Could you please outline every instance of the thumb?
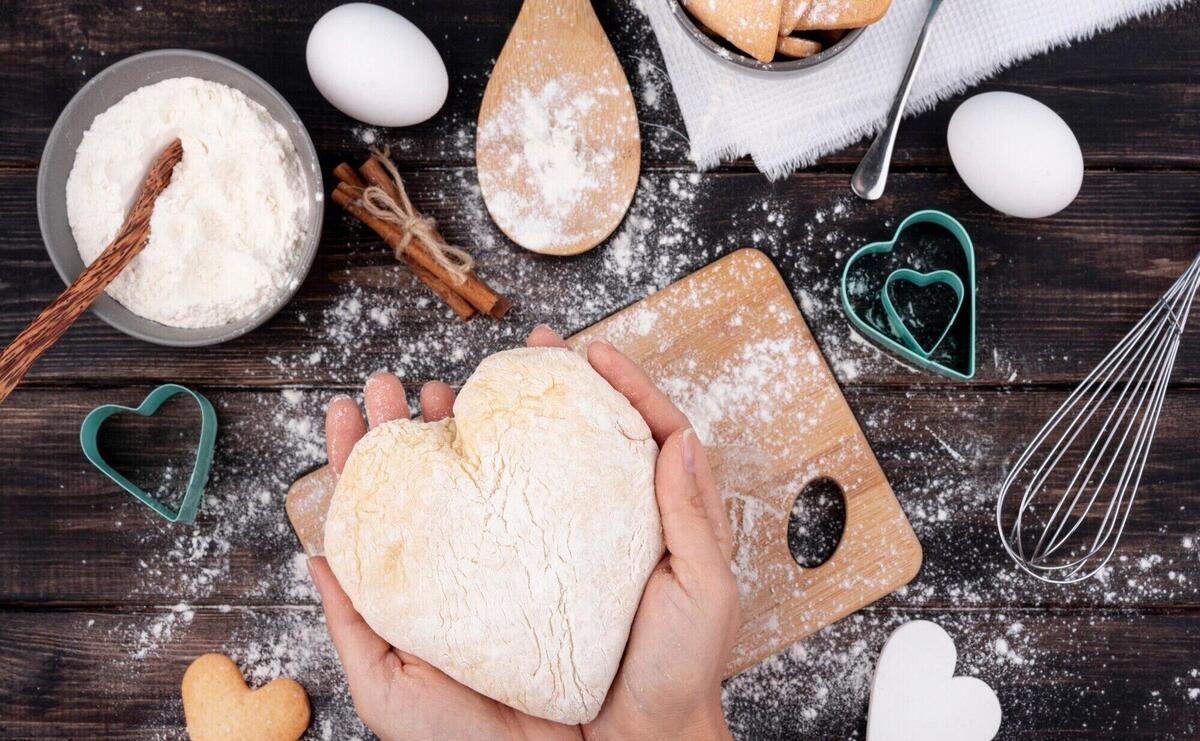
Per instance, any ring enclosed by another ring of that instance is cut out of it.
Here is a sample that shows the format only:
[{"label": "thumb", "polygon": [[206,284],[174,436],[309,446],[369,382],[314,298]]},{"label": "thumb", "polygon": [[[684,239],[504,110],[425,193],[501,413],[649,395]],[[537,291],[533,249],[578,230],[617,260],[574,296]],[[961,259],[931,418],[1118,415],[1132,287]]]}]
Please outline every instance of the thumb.
[{"label": "thumb", "polygon": [[698,465],[697,457],[704,454],[692,428],[685,428],[670,435],[664,443],[657,460],[655,480],[656,495],[667,548],[671,555],[672,570],[679,574],[680,570],[700,576],[713,568],[728,568],[727,561],[723,556],[717,535],[707,509],[705,492],[697,475]]}]

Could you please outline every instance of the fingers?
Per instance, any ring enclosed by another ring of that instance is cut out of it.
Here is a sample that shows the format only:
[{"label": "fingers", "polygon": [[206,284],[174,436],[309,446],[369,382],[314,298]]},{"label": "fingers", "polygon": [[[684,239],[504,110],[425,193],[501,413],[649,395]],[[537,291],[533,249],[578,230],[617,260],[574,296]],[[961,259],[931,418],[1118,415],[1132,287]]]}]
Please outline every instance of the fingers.
[{"label": "fingers", "polygon": [[[689,426],[686,416],[678,410],[668,397],[658,389],[645,372],[606,341],[596,340],[587,346],[586,355],[593,368],[615,388],[624,395],[647,422],[657,443],[661,446],[667,437],[674,432]],[[567,347],[566,342],[548,326],[543,324],[533,328],[527,343],[530,347]]]},{"label": "fingers", "polygon": [[366,434],[367,428],[357,403],[348,396],[338,396],[331,401],[327,409],[325,427],[328,460],[336,472],[340,475],[355,444]]},{"label": "fingers", "polygon": [[449,385],[439,381],[425,383],[420,392],[420,405],[422,419],[427,422],[436,422],[451,416],[455,399],[455,393]]},{"label": "fingers", "polygon": [[704,453],[693,431],[689,427],[672,434],[664,443],[656,465],[655,488],[667,548],[671,555],[671,568],[684,580],[688,575],[703,582],[714,569],[729,571],[729,561],[721,546],[709,509],[708,496],[702,487],[705,483],[698,474]]},{"label": "fingers", "polygon": [[532,330],[527,341],[528,347],[549,347],[566,348],[567,344],[557,333],[548,326],[544,324],[540,324]]},{"label": "fingers", "polygon": [[[328,458],[335,471],[340,474],[354,446],[366,433],[367,427],[357,403],[348,396],[338,396],[331,401],[326,412],[326,441]],[[409,416],[403,385],[395,376],[385,372],[377,372],[368,379],[364,387],[364,399],[368,418],[372,428],[384,422]]]},{"label": "fingers", "polygon": [[377,680],[372,672],[378,668],[391,652],[391,646],[371,629],[355,609],[350,599],[339,585],[325,558],[314,557],[307,560],[310,574],[320,594],[326,617],[327,626],[333,643],[338,653],[352,688]]},{"label": "fingers", "polygon": [[687,418],[655,384],[643,370],[606,341],[596,340],[587,347],[587,357],[593,368],[617,390],[622,393],[646,421],[657,443],[662,447],[669,436],[690,426]]},{"label": "fingers", "polygon": [[397,419],[406,419],[410,416],[404,387],[401,381],[392,374],[379,370],[368,378],[364,387],[364,403],[370,428],[373,429],[380,424]]},{"label": "fingers", "polygon": [[[452,415],[453,405],[456,397],[452,387],[442,382],[438,381],[425,384],[420,393],[420,405],[422,419],[428,422],[440,421]],[[545,324],[536,327],[532,330],[527,342],[529,347],[567,347],[565,341]],[[368,387],[377,376],[382,374],[377,374],[368,383]],[[368,401],[368,416],[372,415]],[[372,416],[372,428],[377,424]]]}]

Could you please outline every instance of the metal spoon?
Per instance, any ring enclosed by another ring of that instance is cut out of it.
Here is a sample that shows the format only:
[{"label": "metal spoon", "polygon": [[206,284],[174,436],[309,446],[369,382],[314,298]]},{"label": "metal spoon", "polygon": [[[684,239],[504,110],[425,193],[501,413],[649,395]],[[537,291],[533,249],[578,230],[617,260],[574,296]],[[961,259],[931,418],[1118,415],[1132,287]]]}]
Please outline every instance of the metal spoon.
[{"label": "metal spoon", "polygon": [[852,190],[861,198],[872,201],[879,199],[884,193],[901,118],[906,107],[916,73],[923,58],[932,25],[943,0],[933,0],[908,66],[907,71],[891,107],[887,124],[877,137],[858,167],[851,180]]}]

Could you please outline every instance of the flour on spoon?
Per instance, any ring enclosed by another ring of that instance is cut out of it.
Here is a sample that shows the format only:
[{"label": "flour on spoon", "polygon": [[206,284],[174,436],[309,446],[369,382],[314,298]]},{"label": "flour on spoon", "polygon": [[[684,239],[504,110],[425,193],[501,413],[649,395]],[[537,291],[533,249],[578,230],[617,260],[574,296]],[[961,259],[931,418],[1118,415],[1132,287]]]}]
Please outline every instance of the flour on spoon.
[{"label": "flour on spoon", "polygon": [[[597,202],[591,196],[618,189],[618,151],[615,141],[591,142],[585,134],[604,96],[623,94],[621,89],[574,84],[569,77],[562,81],[552,80],[539,89],[522,88],[501,103],[498,114],[482,124],[477,133],[480,147],[490,147],[503,142],[516,142],[511,155],[500,171],[480,170],[480,185],[488,195],[488,208],[501,229],[522,245],[536,251],[588,239],[594,219],[580,217]],[[624,204],[614,204],[612,208],[623,210]]]}]

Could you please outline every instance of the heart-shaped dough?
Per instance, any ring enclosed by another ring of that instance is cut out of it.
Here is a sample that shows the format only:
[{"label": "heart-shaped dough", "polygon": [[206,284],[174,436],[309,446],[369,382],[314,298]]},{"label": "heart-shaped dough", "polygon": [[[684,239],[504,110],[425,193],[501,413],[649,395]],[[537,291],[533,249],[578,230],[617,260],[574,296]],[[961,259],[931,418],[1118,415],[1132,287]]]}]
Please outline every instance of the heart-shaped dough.
[{"label": "heart-shaped dough", "polygon": [[326,520],[325,547],[331,568],[367,623],[392,644],[418,656],[477,691],[530,714],[571,724],[589,721],[598,713],[618,667],[645,583],[664,550],[654,488],[655,443],[643,418],[582,357],[565,349],[533,348],[508,351],[486,358],[463,387],[454,405],[454,418],[432,424],[403,419],[378,426],[356,445],[339,480]]},{"label": "heart-shaped dough", "polygon": [[296,681],[278,677],[255,691],[246,685],[236,664],[224,655],[213,653],[196,658],[186,671],[182,683],[182,697],[188,733],[191,741],[294,741],[304,734],[310,719],[310,708],[305,691]]},{"label": "heart-shaped dough", "polygon": [[953,675],[958,655],[953,640],[939,625],[928,621],[916,620],[900,626],[886,641],[877,663],[868,716],[867,741],[989,741],[998,733],[1002,718],[999,701],[990,687],[978,678]]}]

